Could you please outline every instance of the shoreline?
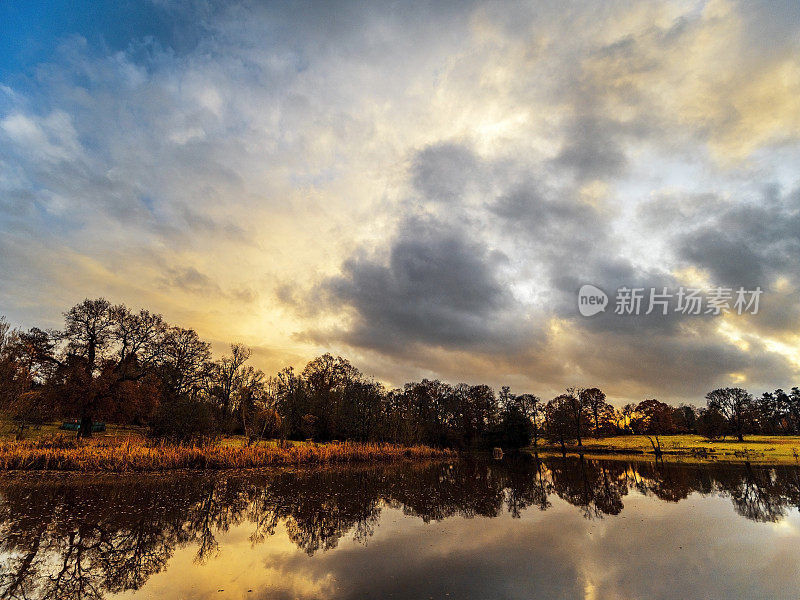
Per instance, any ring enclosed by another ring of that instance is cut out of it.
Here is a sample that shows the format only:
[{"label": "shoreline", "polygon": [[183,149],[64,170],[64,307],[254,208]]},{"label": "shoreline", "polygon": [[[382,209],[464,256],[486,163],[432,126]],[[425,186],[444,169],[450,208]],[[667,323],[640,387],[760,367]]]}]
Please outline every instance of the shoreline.
[{"label": "shoreline", "polygon": [[[700,436],[692,434],[660,435],[661,449],[659,460],[670,462],[709,464],[724,463],[744,463],[784,465],[800,464],[800,436],[780,435],[747,435],[742,443],[735,439],[725,439],[710,441]],[[611,460],[650,460],[658,458],[646,435],[629,435],[604,438],[589,438],[585,440],[582,447],[574,444],[566,446],[566,455]],[[562,452],[560,445],[547,444],[534,447],[530,446],[524,449],[527,453],[549,456],[561,456]]]},{"label": "shoreline", "polygon": [[[462,454],[455,451],[419,445],[405,446],[396,444],[351,442],[335,443],[292,442],[282,447],[273,441],[251,446],[220,443],[197,446],[184,446],[135,438],[97,438],[82,442],[64,438],[0,442],[0,472],[131,473],[193,471],[217,471],[229,469],[254,469],[357,464],[371,464],[456,458]],[[585,439],[583,446],[572,445],[566,446],[566,455],[602,460],[652,461],[656,459],[665,462],[692,464],[746,463],[777,466],[800,465],[800,436],[746,436],[744,441],[724,440],[708,441],[698,435],[661,436],[662,455],[656,456],[646,435],[635,435]],[[520,449],[523,453],[535,456],[556,457],[563,455],[559,445],[548,444]]]}]

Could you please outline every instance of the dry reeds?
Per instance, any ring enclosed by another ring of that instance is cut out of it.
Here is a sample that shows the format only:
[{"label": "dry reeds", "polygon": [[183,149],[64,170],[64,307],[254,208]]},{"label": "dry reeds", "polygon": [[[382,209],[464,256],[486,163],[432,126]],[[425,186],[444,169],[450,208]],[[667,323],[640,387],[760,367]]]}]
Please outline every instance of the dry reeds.
[{"label": "dry reeds", "polygon": [[0,442],[0,470],[40,470],[88,472],[95,471],[129,472],[136,471],[156,471],[176,469],[210,469],[249,468],[309,464],[331,464],[425,459],[451,456],[450,451],[421,446],[404,446],[382,443],[297,444],[285,447],[271,446],[255,446],[233,447],[221,445],[185,446],[166,444],[149,444],[143,441],[131,440],[121,442],[91,441],[80,443],[73,440],[58,439],[28,442]]}]

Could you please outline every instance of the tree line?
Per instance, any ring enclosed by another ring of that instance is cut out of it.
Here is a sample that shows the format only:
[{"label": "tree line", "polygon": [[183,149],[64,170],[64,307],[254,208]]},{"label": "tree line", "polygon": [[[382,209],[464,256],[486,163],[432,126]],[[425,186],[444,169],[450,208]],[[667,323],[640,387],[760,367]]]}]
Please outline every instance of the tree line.
[{"label": "tree line", "polygon": [[710,438],[731,434],[741,438],[745,433],[800,434],[800,389],[770,391],[757,398],[740,388],[723,388],[707,393],[705,407],[672,406],[651,398],[616,409],[599,388],[572,388],[546,402],[534,394],[515,394],[505,385],[497,392],[487,385],[452,384],[426,379],[393,390],[364,375],[346,359],[325,354],[310,361],[301,372],[289,366],[271,377],[248,363],[252,352],[242,344],[232,344],[228,354],[214,359],[210,345],[193,330],[168,324],[161,316],[145,310],[135,311],[100,298],[81,302],[66,311],[61,329],[14,329],[0,317],[0,410],[17,424],[18,430],[56,419],[79,418],[78,437],[90,437],[95,420],[148,426],[152,435],[184,442],[204,441],[224,434],[239,433],[256,443],[263,438],[378,441],[466,448],[480,445],[520,447],[546,439],[549,443],[582,445],[585,438],[630,433],[652,435],[655,449],[659,434],[700,433]]}]

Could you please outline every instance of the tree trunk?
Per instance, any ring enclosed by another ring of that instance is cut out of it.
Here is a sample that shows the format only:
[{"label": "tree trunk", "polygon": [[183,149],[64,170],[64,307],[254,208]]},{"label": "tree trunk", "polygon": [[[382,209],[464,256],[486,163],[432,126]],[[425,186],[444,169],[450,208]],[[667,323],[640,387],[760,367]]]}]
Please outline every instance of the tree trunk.
[{"label": "tree trunk", "polygon": [[647,435],[648,439],[650,442],[656,456],[659,457],[662,455],[662,452],[658,435],[655,435],[655,442],[652,436]]},{"label": "tree trunk", "polygon": [[79,430],[77,435],[78,439],[83,439],[92,437],[93,421],[92,416],[84,415],[81,419]]}]

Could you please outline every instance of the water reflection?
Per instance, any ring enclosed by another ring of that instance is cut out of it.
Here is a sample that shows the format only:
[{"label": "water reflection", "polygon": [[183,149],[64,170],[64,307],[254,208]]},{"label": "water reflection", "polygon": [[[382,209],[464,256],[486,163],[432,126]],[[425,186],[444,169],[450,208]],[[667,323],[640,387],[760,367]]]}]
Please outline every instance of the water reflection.
[{"label": "water reflection", "polygon": [[272,472],[127,476],[8,475],[0,478],[0,598],[41,599],[101,598],[124,590],[138,590],[155,574],[167,569],[176,549],[192,548],[195,562],[201,564],[220,553],[220,539],[232,528],[245,527],[253,548],[284,533],[293,544],[311,557],[337,547],[343,537],[365,543],[376,531],[383,511],[397,509],[411,522],[438,522],[453,516],[519,519],[530,512],[545,511],[564,500],[590,522],[625,512],[626,496],[633,493],[675,504],[696,492],[705,497],[723,496],[731,502],[736,513],[754,522],[779,523],[791,508],[800,507],[800,470],[796,466],[762,467],[747,465],[684,465],[555,458],[540,461],[527,457],[508,457],[501,463],[471,461]]}]

